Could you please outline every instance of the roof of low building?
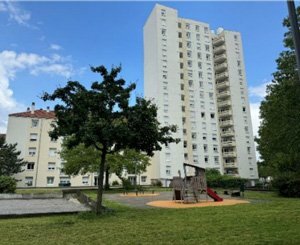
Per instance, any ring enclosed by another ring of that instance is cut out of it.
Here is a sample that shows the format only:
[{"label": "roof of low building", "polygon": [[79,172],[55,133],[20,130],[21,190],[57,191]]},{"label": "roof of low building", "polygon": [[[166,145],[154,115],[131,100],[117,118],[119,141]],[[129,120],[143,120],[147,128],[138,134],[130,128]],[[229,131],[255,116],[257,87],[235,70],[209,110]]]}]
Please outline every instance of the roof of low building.
[{"label": "roof of low building", "polygon": [[30,110],[25,112],[21,112],[17,113],[9,114],[9,116],[20,117],[36,118],[53,119],[55,118],[55,114],[54,111],[49,111],[41,109],[39,110],[35,110],[34,109],[33,114]]}]

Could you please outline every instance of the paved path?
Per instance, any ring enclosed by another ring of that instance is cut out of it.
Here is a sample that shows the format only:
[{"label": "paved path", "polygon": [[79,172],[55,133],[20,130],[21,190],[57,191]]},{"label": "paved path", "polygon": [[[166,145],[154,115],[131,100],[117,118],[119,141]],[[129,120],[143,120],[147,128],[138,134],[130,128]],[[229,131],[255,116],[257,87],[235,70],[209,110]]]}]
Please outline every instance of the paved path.
[{"label": "paved path", "polygon": [[83,211],[89,211],[90,209],[82,204],[81,204],[75,199],[71,199],[69,200],[61,198],[63,199],[30,199],[26,200],[22,199],[22,200],[18,199],[14,200],[15,199],[7,200],[0,200],[0,216],[28,215],[33,214],[33,215],[38,214],[44,214],[48,213],[52,214],[57,213],[71,213]]}]

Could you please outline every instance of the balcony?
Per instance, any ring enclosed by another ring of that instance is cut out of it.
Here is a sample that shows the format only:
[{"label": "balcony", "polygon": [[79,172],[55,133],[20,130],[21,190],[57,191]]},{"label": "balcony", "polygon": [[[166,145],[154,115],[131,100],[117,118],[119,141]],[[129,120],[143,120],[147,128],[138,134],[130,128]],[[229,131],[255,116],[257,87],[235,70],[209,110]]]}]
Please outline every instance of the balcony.
[{"label": "balcony", "polygon": [[220,73],[226,70],[228,66],[225,62],[224,63],[218,64],[215,66],[215,69],[216,73]]},{"label": "balcony", "polygon": [[226,98],[230,96],[230,91],[226,90],[227,91],[223,91],[217,94],[217,98],[220,99]]},{"label": "balcony", "polygon": [[221,81],[216,83],[216,88],[219,89],[225,88],[230,86],[229,81],[227,80],[223,81]]},{"label": "balcony", "polygon": [[220,54],[222,55],[218,55],[214,56],[214,59],[215,63],[221,63],[227,59],[227,58],[226,54]]},{"label": "balcony", "polygon": [[225,110],[221,111],[218,113],[219,117],[225,117],[232,116],[232,111],[230,110]]},{"label": "balcony", "polygon": [[223,148],[224,147],[231,147],[236,145],[236,142],[234,141],[223,141],[221,143]]},{"label": "balcony", "polygon": [[227,120],[225,121],[220,121],[219,123],[220,127],[224,127],[231,126],[233,125],[233,121],[231,120]]},{"label": "balcony", "polygon": [[223,80],[229,77],[229,74],[227,72],[223,72],[215,75],[216,80]]},{"label": "balcony", "polygon": [[225,100],[223,101],[218,101],[218,107],[220,108],[224,107],[228,107],[231,106],[231,101],[229,100]]},{"label": "balcony", "polygon": [[220,37],[213,39],[213,45],[215,46],[219,46],[225,43],[225,38],[223,37]]},{"label": "balcony", "polygon": [[237,156],[236,152],[232,151],[230,152],[223,152],[222,154],[224,159],[225,158],[236,158]]},{"label": "balcony", "polygon": [[234,136],[234,131],[232,130],[227,130],[225,131],[221,131],[221,137],[227,137]]},{"label": "balcony", "polygon": [[214,53],[216,55],[222,54],[226,52],[226,48],[225,45],[222,45],[216,48],[215,47],[213,51]]}]

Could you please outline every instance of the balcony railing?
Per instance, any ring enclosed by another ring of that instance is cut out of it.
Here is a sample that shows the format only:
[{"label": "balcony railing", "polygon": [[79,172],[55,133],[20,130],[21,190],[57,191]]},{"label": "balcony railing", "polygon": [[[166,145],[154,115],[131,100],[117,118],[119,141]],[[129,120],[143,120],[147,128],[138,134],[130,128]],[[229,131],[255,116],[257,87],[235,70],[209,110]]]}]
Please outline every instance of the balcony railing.
[{"label": "balcony railing", "polygon": [[218,55],[214,56],[214,60],[216,63],[220,63],[226,60],[227,58],[226,54],[220,54],[222,55]]},{"label": "balcony railing", "polygon": [[232,111],[230,110],[223,110],[225,111],[221,111],[218,113],[219,117],[223,117],[230,116],[232,115]]},{"label": "balcony railing", "polygon": [[223,91],[217,94],[217,98],[223,98],[231,96],[230,95],[230,91],[226,90],[228,91]]},{"label": "balcony railing", "polygon": [[223,72],[215,75],[217,81],[218,80],[223,80],[229,77],[229,74],[227,72]]},{"label": "balcony railing", "polygon": [[218,104],[219,109],[220,108],[224,107],[228,107],[231,106],[231,101],[229,100],[225,100],[223,101],[219,101]]},{"label": "balcony railing", "polygon": [[222,146],[227,147],[231,146],[235,146],[236,144],[236,142],[234,141],[223,141],[221,142]]},{"label": "balcony railing", "polygon": [[220,37],[213,39],[213,45],[215,46],[219,46],[225,43],[225,38],[223,37]]},{"label": "balcony railing", "polygon": [[236,152],[232,151],[233,152],[223,152],[222,154],[224,158],[236,158],[237,155]]},{"label": "balcony railing", "polygon": [[228,120],[224,121],[220,121],[219,123],[220,127],[231,126],[233,125],[233,121],[231,120]]},{"label": "balcony railing", "polygon": [[224,87],[229,87],[230,85],[228,80],[224,80],[226,81],[220,81],[216,83],[216,85],[217,89],[226,88]]},{"label": "balcony railing", "polygon": [[227,130],[225,131],[221,131],[221,137],[235,136],[234,135],[234,131],[232,130]]},{"label": "balcony railing", "polygon": [[215,55],[219,55],[220,54],[225,53],[226,49],[225,45],[220,45],[222,46],[217,47],[213,50]]},{"label": "balcony railing", "polygon": [[219,64],[215,66],[215,71],[218,73],[222,72],[226,70],[228,66],[227,63],[224,62],[224,63]]}]

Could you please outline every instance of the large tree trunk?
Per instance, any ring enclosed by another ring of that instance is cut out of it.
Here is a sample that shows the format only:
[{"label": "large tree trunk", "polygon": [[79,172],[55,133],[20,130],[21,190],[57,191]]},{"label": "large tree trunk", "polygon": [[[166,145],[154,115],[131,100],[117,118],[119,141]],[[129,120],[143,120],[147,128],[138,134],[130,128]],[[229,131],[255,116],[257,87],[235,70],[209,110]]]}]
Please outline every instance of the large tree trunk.
[{"label": "large tree trunk", "polygon": [[109,190],[110,189],[109,184],[109,167],[110,166],[106,165],[105,176],[105,190]]},{"label": "large tree trunk", "polygon": [[107,149],[105,148],[103,148],[101,156],[101,160],[100,162],[98,174],[98,184],[97,197],[96,210],[96,214],[101,214],[103,210],[102,202],[103,190],[103,184],[105,168],[105,163],[106,159]]}]

